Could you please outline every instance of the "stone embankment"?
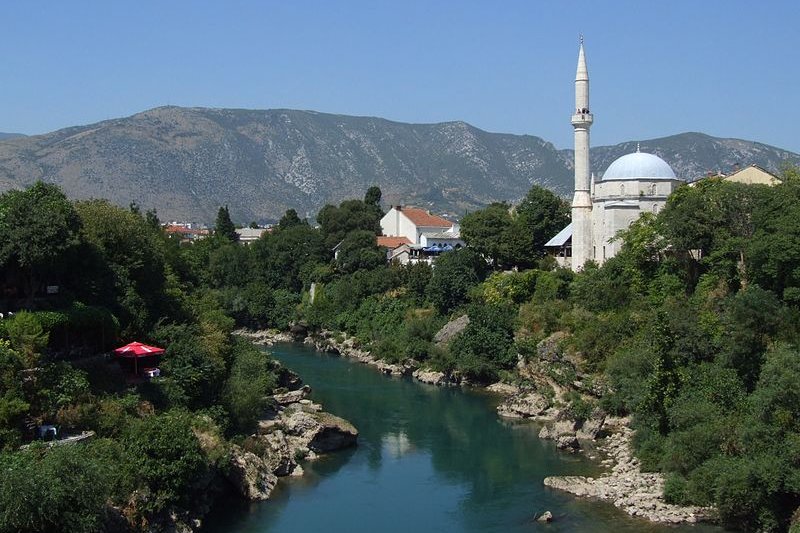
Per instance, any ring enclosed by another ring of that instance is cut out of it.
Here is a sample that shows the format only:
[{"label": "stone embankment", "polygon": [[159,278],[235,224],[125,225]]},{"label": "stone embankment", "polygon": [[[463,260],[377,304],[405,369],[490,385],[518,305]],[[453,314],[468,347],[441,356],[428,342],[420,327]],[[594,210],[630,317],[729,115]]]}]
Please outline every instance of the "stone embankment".
[{"label": "stone embankment", "polygon": [[466,383],[459,375],[441,372],[420,366],[418,362],[410,360],[402,364],[395,364],[376,358],[368,351],[361,349],[353,337],[349,337],[342,333],[335,333],[327,330],[323,330],[312,335],[298,329],[293,329],[292,333],[285,333],[267,330],[261,331],[243,330],[234,332],[239,335],[247,338],[258,344],[271,345],[277,342],[302,342],[321,352],[335,354],[352,359],[360,363],[372,366],[386,375],[401,376],[410,376],[421,382],[440,386],[447,385],[458,385]]},{"label": "stone embankment", "polygon": [[665,502],[663,496],[664,479],[662,474],[642,472],[638,461],[632,454],[630,444],[633,432],[626,427],[600,441],[597,449],[608,457],[601,462],[611,470],[596,478],[579,476],[562,476],[545,478],[544,482],[546,486],[565,491],[578,496],[595,498],[610,502],[630,515],[645,518],[651,521],[665,523],[693,523],[715,519],[713,509],[698,507],[671,505]]},{"label": "stone embankment", "polygon": [[295,339],[290,332],[281,332],[277,330],[251,330],[243,328],[232,332],[234,334],[248,339],[254,343],[268,346],[278,342],[291,342]]},{"label": "stone embankment", "polygon": [[259,421],[257,432],[249,437],[242,446],[233,445],[231,452],[230,468],[227,473],[228,480],[242,496],[251,500],[263,500],[268,499],[280,476],[298,476],[304,474],[300,460],[313,460],[321,454],[356,445],[358,433],[355,427],[344,419],[323,411],[321,405],[313,402],[307,398],[312,389],[307,385],[299,386],[299,379],[289,371],[283,371],[290,376],[282,378],[299,387],[292,390],[286,390],[271,397],[272,409]]}]

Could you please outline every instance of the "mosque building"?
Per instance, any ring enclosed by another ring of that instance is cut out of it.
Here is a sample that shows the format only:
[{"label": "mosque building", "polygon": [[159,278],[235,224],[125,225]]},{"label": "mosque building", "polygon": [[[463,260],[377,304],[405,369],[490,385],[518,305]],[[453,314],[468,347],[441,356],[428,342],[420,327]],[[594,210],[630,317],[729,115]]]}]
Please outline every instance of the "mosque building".
[{"label": "mosque building", "polygon": [[597,181],[590,169],[590,130],[594,118],[589,106],[589,79],[583,43],[581,38],[575,84],[576,105],[571,120],[574,131],[574,194],[571,207],[571,223],[544,245],[561,266],[569,267],[574,271],[581,270],[587,261],[593,261],[599,264],[612,257],[619,251],[622,243],[612,240],[618,231],[628,228],[642,213],[649,212],[656,213],[663,208],[667,198],[683,181],[677,177],[669,165],[656,155],[638,151],[623,156],[614,161]]}]

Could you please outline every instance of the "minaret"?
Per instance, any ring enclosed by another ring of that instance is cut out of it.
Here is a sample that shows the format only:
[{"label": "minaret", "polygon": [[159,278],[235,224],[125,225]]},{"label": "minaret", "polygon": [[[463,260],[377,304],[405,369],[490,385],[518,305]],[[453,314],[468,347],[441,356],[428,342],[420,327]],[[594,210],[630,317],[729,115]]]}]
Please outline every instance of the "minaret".
[{"label": "minaret", "polygon": [[590,166],[589,151],[590,141],[589,133],[593,120],[593,116],[590,112],[589,99],[589,80],[583,45],[583,37],[581,36],[575,85],[576,106],[571,120],[574,130],[574,171],[575,187],[572,205],[572,253],[571,266],[573,271],[581,270],[586,261],[594,258],[592,240],[592,225],[591,221],[592,205],[590,189]]}]

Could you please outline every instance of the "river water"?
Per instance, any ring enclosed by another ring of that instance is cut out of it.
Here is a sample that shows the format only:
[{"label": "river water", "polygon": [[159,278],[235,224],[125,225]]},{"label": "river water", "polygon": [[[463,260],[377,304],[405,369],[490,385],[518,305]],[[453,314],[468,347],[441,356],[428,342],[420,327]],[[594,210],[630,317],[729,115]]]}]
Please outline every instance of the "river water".
[{"label": "river water", "polygon": [[[221,502],[209,517],[203,530],[215,533],[296,532],[629,532],[708,532],[721,530],[705,526],[666,527],[629,517],[609,504],[584,500],[544,487],[541,480],[548,475],[594,475],[598,466],[582,457],[557,450],[552,442],[537,439],[540,426],[530,422],[501,420],[494,411],[499,398],[484,392],[425,385],[406,378],[387,377],[367,366],[317,352],[299,345],[278,345],[271,349],[274,357],[299,374],[312,388],[312,399],[323,404],[324,410],[349,420],[359,429],[358,447],[303,464],[306,473],[300,478],[281,478],[269,501],[249,504],[236,500]],[[549,509],[556,519],[550,524],[535,523],[534,516]]]}]

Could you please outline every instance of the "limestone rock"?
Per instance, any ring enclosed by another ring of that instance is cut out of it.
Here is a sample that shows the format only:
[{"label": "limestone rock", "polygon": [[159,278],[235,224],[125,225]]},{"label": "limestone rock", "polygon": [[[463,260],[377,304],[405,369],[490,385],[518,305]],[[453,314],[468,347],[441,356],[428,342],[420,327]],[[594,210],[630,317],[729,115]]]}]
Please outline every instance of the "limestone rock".
[{"label": "limestone rock", "polygon": [[631,515],[662,523],[692,523],[715,518],[714,510],[709,508],[671,505],[665,502],[663,496],[664,478],[660,473],[641,473],[638,460],[631,454],[630,443],[633,432],[627,427],[619,433],[611,434],[601,442],[598,448],[610,458],[602,462],[612,469],[598,478],[578,476],[547,477],[544,481],[545,486],[569,492],[578,496],[592,497],[611,502]]},{"label": "limestone rock", "polygon": [[295,323],[290,328],[290,333],[295,340],[301,340],[306,338],[308,334],[308,328],[306,324],[300,323]]},{"label": "limestone rock", "polygon": [[420,368],[412,373],[413,378],[421,382],[436,385],[444,385],[447,381],[446,375],[442,372],[435,371],[430,369],[424,369]]},{"label": "limestone rock", "polygon": [[311,439],[314,433],[319,430],[320,425],[314,416],[301,410],[297,410],[284,419],[284,427],[287,434],[294,436],[305,436],[312,433]]},{"label": "limestone rock", "polygon": [[531,392],[530,391],[517,394],[507,399],[497,407],[498,414],[505,417],[514,418],[529,418],[538,416],[546,412],[550,405],[549,399],[535,391]]},{"label": "limestone rock", "polygon": [[510,384],[503,382],[497,382],[486,387],[486,391],[509,396],[520,393],[520,389],[518,386]]},{"label": "limestone rock", "polygon": [[438,345],[443,345],[449,343],[453,338],[464,330],[469,323],[469,317],[465,314],[445,324],[435,335],[433,339],[434,343]]},{"label": "limestone rock", "polygon": [[269,470],[277,476],[282,476],[291,475],[298,466],[294,456],[294,452],[290,447],[284,431],[276,430],[260,438],[266,446],[266,451],[264,459],[267,463]]},{"label": "limestone rock", "polygon": [[553,520],[553,516],[551,512],[550,511],[546,511],[540,515],[536,520],[539,522],[548,523],[552,521]]},{"label": "limestone rock", "polygon": [[355,445],[357,440],[358,432],[354,426],[344,419],[328,413],[318,413],[317,420],[321,427],[320,429],[309,443],[309,448],[316,452],[322,453],[341,449]]},{"label": "limestone rock", "polygon": [[599,436],[603,430],[606,417],[606,413],[601,409],[598,408],[593,410],[590,417],[582,422],[576,433],[577,437],[582,439],[593,440]]},{"label": "limestone rock", "polygon": [[276,385],[280,388],[284,388],[290,391],[294,391],[300,389],[302,386],[302,379],[294,372],[290,370],[278,362],[274,360],[272,362],[277,381]]},{"label": "limestone rock", "polygon": [[284,406],[304,400],[311,392],[311,387],[308,385],[304,385],[299,390],[291,391],[281,394],[272,395],[275,401],[278,405]]},{"label": "limestone rock", "polygon": [[567,336],[566,332],[557,331],[552,334],[538,343],[536,348],[537,358],[543,361],[558,362],[563,360],[563,352],[561,347],[561,343]]},{"label": "limestone rock", "polygon": [[241,495],[250,500],[264,500],[268,499],[277,482],[277,477],[272,473],[264,460],[253,453],[244,451],[236,445],[232,447],[229,467],[226,472],[227,478]]},{"label": "limestone rock", "polygon": [[577,437],[573,435],[563,435],[556,438],[556,445],[558,449],[569,451],[576,451],[580,449],[580,445]]}]

